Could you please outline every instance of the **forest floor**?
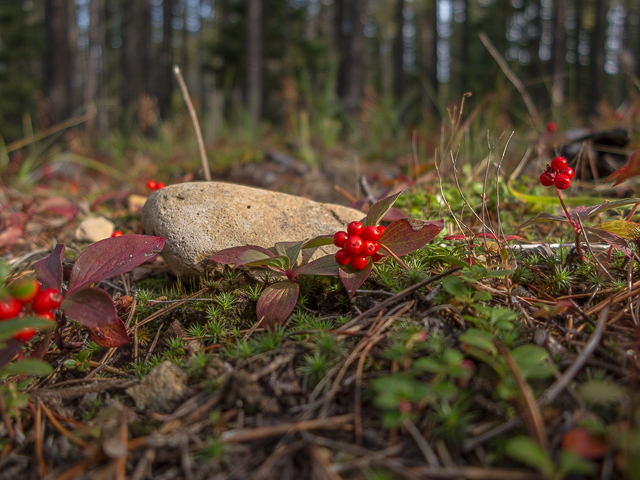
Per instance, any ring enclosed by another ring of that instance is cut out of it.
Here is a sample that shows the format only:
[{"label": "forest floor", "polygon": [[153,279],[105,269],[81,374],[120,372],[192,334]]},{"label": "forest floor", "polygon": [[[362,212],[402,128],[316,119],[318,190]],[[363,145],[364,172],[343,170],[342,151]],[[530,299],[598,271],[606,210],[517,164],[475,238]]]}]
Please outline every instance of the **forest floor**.
[{"label": "forest floor", "polygon": [[[592,240],[582,261],[571,244],[573,230],[558,221],[539,223],[518,232],[516,227],[545,210],[561,214],[554,189],[541,188],[535,175],[495,183],[495,170],[485,182],[485,165],[450,167],[437,172],[427,165],[354,162],[328,158],[316,167],[271,151],[262,161],[248,161],[214,172],[215,179],[252,185],[347,205],[369,196],[378,198],[391,188],[408,188],[395,206],[413,218],[446,220],[444,232],[424,248],[403,257],[407,270],[390,258],[378,265],[351,301],[337,278],[313,277],[301,281],[299,303],[285,324],[271,332],[258,326],[254,305],[264,285],[245,271],[228,269],[187,285],[177,280],[160,258],[99,285],[111,295],[132,339],[129,345],[106,350],[88,339],[86,331],[69,321],[59,333],[62,345],[53,342],[43,358],[54,370],[44,377],[4,374],[0,406],[0,479],[274,479],[428,479],[640,478],[640,436],[637,389],[640,348],[638,329],[640,290],[637,261]],[[93,164],[62,161],[31,170],[0,185],[0,254],[11,269],[8,282],[34,274],[34,264],[49,255],[56,242],[66,244],[65,272],[85,247],[73,238],[78,221],[89,214],[104,215],[126,234],[142,234],[139,209],[127,207],[129,195],[146,191],[122,183],[123,173],[96,172]],[[138,408],[127,391],[155,370],[170,409]],[[614,190],[603,191],[592,181],[576,182],[566,195],[571,206],[598,204]],[[472,235],[481,231],[483,221],[524,237],[519,243]],[[628,200],[588,221],[625,219],[634,203]],[[41,333],[22,349],[27,355],[47,336]],[[466,237],[455,242],[443,236],[464,233]],[[175,181],[198,178],[186,174]]]}]

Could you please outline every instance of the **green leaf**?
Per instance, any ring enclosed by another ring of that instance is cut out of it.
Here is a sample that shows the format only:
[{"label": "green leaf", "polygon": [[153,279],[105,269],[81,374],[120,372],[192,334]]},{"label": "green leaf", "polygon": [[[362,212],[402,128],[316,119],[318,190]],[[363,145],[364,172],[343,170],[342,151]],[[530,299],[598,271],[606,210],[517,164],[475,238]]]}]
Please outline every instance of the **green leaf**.
[{"label": "green leaf", "polygon": [[398,256],[401,256],[412,252],[424,246],[439,234],[444,225],[444,221],[440,220],[433,222],[427,222],[419,220],[408,219],[394,221],[383,232],[379,240],[379,244],[390,250]]},{"label": "green leaf", "polygon": [[53,369],[50,364],[38,359],[33,359],[27,358],[5,366],[1,373],[6,374],[33,375],[42,376],[53,374]]},{"label": "green leaf", "polygon": [[32,316],[27,317],[16,320],[0,321],[0,340],[4,340],[11,337],[14,334],[24,328],[30,327],[40,329],[49,329],[54,327],[55,322]]},{"label": "green leaf", "polygon": [[365,219],[364,223],[365,227],[370,225],[377,226],[382,219],[385,215],[391,208],[399,196],[404,193],[404,189],[395,194],[381,199],[373,204],[369,210]]},{"label": "green leaf", "polygon": [[262,258],[274,257],[274,254],[265,248],[253,245],[246,246],[233,247],[221,250],[211,257],[210,260],[223,264],[233,264],[237,263],[241,255],[250,250],[261,252],[265,256]]},{"label": "green leaf", "polygon": [[531,438],[526,436],[518,436],[508,440],[505,447],[505,451],[507,455],[520,462],[536,469],[547,477],[551,476],[555,470],[555,465],[543,448]]},{"label": "green leaf", "polygon": [[462,297],[466,297],[468,293],[468,288],[464,281],[463,281],[458,277],[451,275],[444,278],[442,282],[443,287],[447,293],[457,298]]},{"label": "green leaf", "polygon": [[310,248],[314,248],[322,246],[331,245],[333,244],[333,235],[322,235],[324,236],[319,236],[312,239],[304,243],[302,246],[303,249]]},{"label": "green leaf", "polygon": [[593,227],[619,236],[623,238],[636,241],[640,241],[640,224],[634,222],[621,220],[613,220],[596,225]]},{"label": "green leaf", "polygon": [[430,257],[434,260],[436,260],[448,263],[452,265],[464,267],[466,268],[470,267],[469,263],[465,261],[455,257],[449,256],[433,256],[435,257]]},{"label": "green leaf", "polygon": [[484,350],[488,350],[495,354],[496,348],[493,343],[493,336],[491,333],[479,330],[480,329],[471,328],[466,331],[461,335],[458,338],[459,341],[467,344]]},{"label": "green leaf", "polygon": [[247,262],[241,257],[240,261],[236,264],[236,267],[240,266],[253,267],[269,267],[283,272],[287,272],[290,267],[290,263],[288,257],[284,256],[276,256],[278,257],[264,258],[264,259]]},{"label": "green leaf", "polygon": [[618,403],[624,399],[627,395],[625,389],[613,382],[604,380],[592,380],[585,383],[578,388],[578,395],[587,403],[595,405],[604,405]]},{"label": "green leaf", "polygon": [[596,470],[596,464],[581,457],[574,452],[569,450],[566,450],[562,452],[560,459],[559,472],[563,477],[568,474],[575,475],[593,475]]}]

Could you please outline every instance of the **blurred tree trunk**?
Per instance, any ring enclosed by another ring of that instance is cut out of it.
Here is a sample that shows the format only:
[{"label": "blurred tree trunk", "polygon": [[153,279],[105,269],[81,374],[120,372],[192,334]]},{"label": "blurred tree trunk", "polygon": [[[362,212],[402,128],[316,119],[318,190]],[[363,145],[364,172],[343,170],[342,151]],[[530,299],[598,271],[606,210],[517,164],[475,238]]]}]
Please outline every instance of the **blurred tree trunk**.
[{"label": "blurred tree trunk", "polygon": [[591,66],[591,109],[595,111],[599,102],[603,99],[605,88],[605,73],[604,69],[605,53],[605,44],[607,5],[607,0],[595,0],[595,29],[592,37],[591,48],[591,58],[590,62]]},{"label": "blurred tree trunk", "polygon": [[77,43],[73,43],[76,30],[72,22],[75,17],[75,3],[67,0],[45,0],[45,20],[46,40],[48,51],[46,58],[45,71],[46,93],[50,103],[50,110],[51,122],[56,123],[62,121],[70,116],[76,103],[76,97],[73,82],[76,72],[76,57]]},{"label": "blurred tree trunk", "polygon": [[404,67],[404,37],[403,33],[404,21],[404,14],[405,0],[396,0],[395,18],[396,28],[396,36],[394,40],[393,52],[394,74],[394,93],[396,100],[400,100],[404,94],[406,82]]},{"label": "blurred tree trunk", "polygon": [[356,113],[360,108],[360,103],[363,95],[366,78],[366,68],[367,40],[364,34],[364,26],[363,17],[366,11],[366,0],[337,0],[336,26],[338,30],[341,62],[339,73],[338,94],[343,101],[346,110],[351,113]]},{"label": "blurred tree trunk", "polygon": [[564,104],[565,68],[565,0],[555,0],[554,28],[553,47],[553,75],[552,98],[552,104],[558,106]]},{"label": "blurred tree trunk", "polygon": [[423,72],[425,76],[427,94],[430,99],[430,109],[433,113],[437,112],[438,81],[437,72],[437,1],[428,2],[421,17],[422,28],[418,30],[422,32],[420,41],[421,45]]},{"label": "blurred tree trunk", "polygon": [[171,92],[173,75],[172,70],[172,49],[171,42],[172,30],[171,23],[173,6],[176,0],[163,0],[163,32],[162,43],[159,60],[160,72],[157,95],[160,114],[163,119],[167,119],[171,111]]},{"label": "blurred tree trunk", "polygon": [[253,122],[255,126],[259,125],[262,115],[263,83],[263,0],[248,0],[247,5],[246,30],[246,66],[245,70],[246,74],[245,87],[245,103],[248,108]]},{"label": "blurred tree trunk", "polygon": [[85,103],[95,112],[95,116],[87,122],[87,126],[91,129],[95,127],[98,135],[102,137],[106,136],[108,129],[108,115],[106,101],[106,86],[107,68],[105,60],[105,30],[104,26],[105,14],[103,0],[90,0],[90,21],[88,35],[89,40],[87,66],[87,77],[85,89]]},{"label": "blurred tree trunk", "polygon": [[145,87],[144,84],[145,64],[144,59],[145,43],[150,41],[149,35],[145,35],[145,24],[146,2],[142,1],[124,1],[123,58],[123,67],[122,104],[125,111],[126,111],[136,104],[139,95],[144,92]]}]

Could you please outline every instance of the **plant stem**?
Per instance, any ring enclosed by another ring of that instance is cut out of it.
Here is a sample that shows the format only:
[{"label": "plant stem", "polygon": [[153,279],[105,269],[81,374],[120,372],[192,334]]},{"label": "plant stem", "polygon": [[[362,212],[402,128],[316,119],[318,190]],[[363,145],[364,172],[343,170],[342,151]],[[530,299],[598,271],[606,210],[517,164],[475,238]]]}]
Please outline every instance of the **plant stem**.
[{"label": "plant stem", "polygon": [[573,228],[575,233],[575,243],[576,251],[582,261],[587,261],[582,251],[580,239],[582,231],[582,229],[579,222],[574,222],[572,219],[570,214],[567,209],[562,197],[560,189],[556,189],[559,200],[567,218],[567,219]]}]

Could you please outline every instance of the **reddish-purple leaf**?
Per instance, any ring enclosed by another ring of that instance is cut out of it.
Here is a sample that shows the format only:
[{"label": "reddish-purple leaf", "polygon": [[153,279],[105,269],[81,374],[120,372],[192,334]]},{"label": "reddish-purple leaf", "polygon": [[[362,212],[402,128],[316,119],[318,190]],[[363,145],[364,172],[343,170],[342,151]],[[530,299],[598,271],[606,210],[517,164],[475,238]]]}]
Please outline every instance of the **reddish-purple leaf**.
[{"label": "reddish-purple leaf", "polygon": [[525,241],[526,239],[517,235],[508,235],[504,237],[505,242],[506,241],[515,241],[520,240]]},{"label": "reddish-purple leaf", "polygon": [[488,233],[484,232],[485,233],[479,233],[475,235],[476,237],[481,238],[485,238],[495,240],[500,240],[500,237],[492,233]]},{"label": "reddish-purple leaf", "polygon": [[626,256],[633,259],[633,254],[626,240],[618,235],[597,228],[585,227],[585,231],[593,234],[602,240],[606,243],[619,250]]},{"label": "reddish-purple leaf", "polygon": [[13,245],[19,241],[20,237],[22,237],[24,233],[23,227],[19,225],[12,225],[0,230],[0,245],[7,247]]},{"label": "reddish-purple leaf", "polygon": [[366,280],[370,274],[374,263],[369,259],[369,260],[366,266],[363,270],[355,270],[349,265],[346,266],[339,269],[339,277],[346,289],[350,299],[354,296],[357,290]]},{"label": "reddish-purple leaf", "polygon": [[130,340],[124,324],[120,318],[116,318],[116,320],[112,323],[98,327],[88,328],[89,335],[92,341],[104,348],[113,348],[122,346],[130,342]]},{"label": "reddish-purple leaf", "polygon": [[379,240],[380,245],[383,245],[398,256],[401,256],[414,251],[422,247],[432,240],[442,229],[444,225],[444,221],[440,220],[433,222],[427,222],[411,219],[394,221],[383,232]]},{"label": "reddish-purple leaf", "polygon": [[17,341],[13,339],[8,339],[5,344],[0,344],[1,349],[0,350],[0,370],[11,361],[22,348],[23,343]]},{"label": "reddish-purple leaf", "polygon": [[256,308],[258,319],[263,319],[262,324],[265,328],[269,330],[274,326],[284,323],[294,308],[298,299],[299,289],[299,284],[285,281],[272,284],[266,287],[258,300]]},{"label": "reddish-purple leaf", "polygon": [[306,264],[298,269],[294,273],[294,279],[297,279],[299,275],[324,275],[329,276],[334,275],[338,275],[339,266],[333,254],[324,256]]},{"label": "reddish-purple leaf", "polygon": [[71,319],[88,327],[98,327],[114,322],[117,317],[117,313],[111,296],[104,290],[97,288],[85,288],[80,290],[76,290],[67,295],[63,301],[60,308]]},{"label": "reddish-purple leaf", "polygon": [[615,179],[615,181],[613,185],[614,187],[626,180],[635,176],[640,175],[640,147],[631,154],[631,155],[626,165],[617,170],[607,177],[607,179],[603,182],[606,183]]},{"label": "reddish-purple leaf", "polygon": [[569,223],[566,216],[562,216],[553,214],[546,212],[541,212],[533,218],[525,222],[518,227],[517,230],[518,231],[528,226],[538,223],[559,221]]},{"label": "reddish-purple leaf", "polygon": [[235,268],[242,266],[257,267],[268,267],[272,269],[286,274],[289,270],[290,265],[289,260],[286,256],[277,256],[279,257],[265,258],[249,262],[244,261],[243,256],[239,259],[238,263],[235,264]]},{"label": "reddish-purple leaf", "polygon": [[366,217],[364,222],[365,226],[373,225],[375,226],[379,224],[379,223],[391,208],[397,199],[404,191],[404,189],[392,195],[387,197],[386,197],[374,203],[369,210]]},{"label": "reddish-purple leaf", "polygon": [[249,246],[243,246],[233,247],[225,249],[218,251],[215,255],[210,258],[210,260],[222,264],[233,264],[237,263],[240,256],[245,252],[249,250],[253,250],[264,253],[268,257],[274,257],[275,255],[271,252],[265,248],[253,245]]},{"label": "reddish-purple leaf", "polygon": [[57,244],[55,248],[49,256],[44,259],[37,262],[34,266],[37,278],[42,284],[44,288],[54,288],[62,292],[63,271],[62,266],[62,262],[64,258],[65,248],[65,244]]},{"label": "reddish-purple leaf", "polygon": [[108,238],[95,243],[86,248],[78,258],[73,267],[69,284],[69,293],[82,289],[92,284],[118,275],[129,271],[156,256],[163,249],[166,238],[141,235],[124,235],[126,236]]},{"label": "reddish-purple leaf", "polygon": [[455,235],[449,235],[444,237],[443,240],[450,241],[458,241],[467,239],[467,235],[457,234]]},{"label": "reddish-purple leaf", "polygon": [[79,208],[66,198],[62,197],[53,197],[47,199],[41,204],[30,209],[30,213],[40,213],[47,212],[56,215],[64,216],[70,220],[74,219],[79,211]]},{"label": "reddish-purple leaf", "polygon": [[599,214],[605,211],[624,206],[640,203],[640,198],[630,198],[613,201],[605,200],[602,204],[590,207],[577,207],[571,214],[573,218],[577,215],[582,219],[590,218]]},{"label": "reddish-purple leaf", "polygon": [[331,235],[325,235],[319,236],[307,241],[303,244],[302,248],[312,248],[329,245],[333,244],[333,234]]},{"label": "reddish-purple leaf", "polygon": [[258,262],[280,258],[287,258],[285,257],[275,257],[272,253],[271,255],[267,255],[261,251],[253,249],[247,249],[238,255],[234,267],[236,268],[244,265],[256,263],[251,266],[262,266],[258,264]]}]

